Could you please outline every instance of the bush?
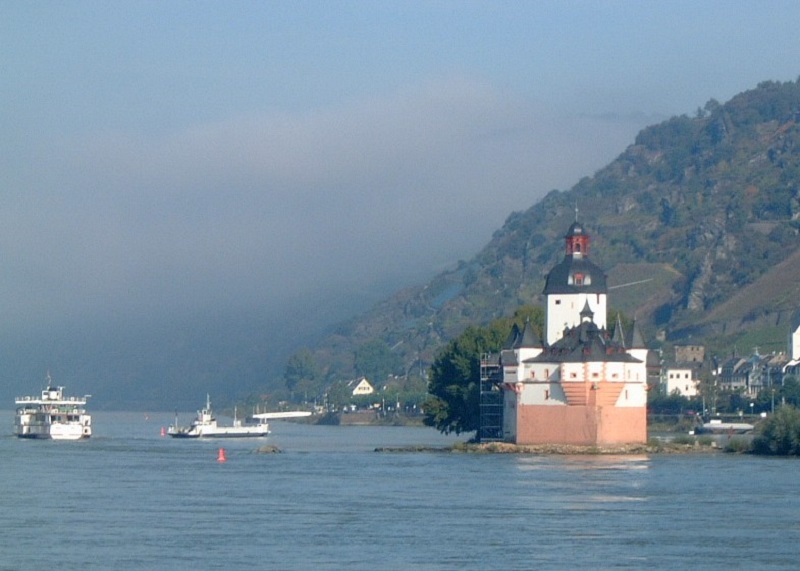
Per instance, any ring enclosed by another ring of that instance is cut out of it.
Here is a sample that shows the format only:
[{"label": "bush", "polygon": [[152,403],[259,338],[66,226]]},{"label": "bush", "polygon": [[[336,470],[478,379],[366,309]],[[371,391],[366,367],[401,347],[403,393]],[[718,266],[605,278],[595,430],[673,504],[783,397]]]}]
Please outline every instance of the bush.
[{"label": "bush", "polygon": [[758,454],[777,455],[800,455],[800,410],[790,405],[780,407],[777,412],[766,420],[762,425],[760,432],[753,441],[753,452]]},{"label": "bush", "polygon": [[748,439],[739,437],[736,437],[729,439],[724,448],[725,452],[734,453],[747,453],[752,451],[751,443]]},{"label": "bush", "polygon": [[713,445],[714,444],[714,440],[712,436],[708,435],[702,435],[697,438],[697,441],[700,446],[709,447]]}]

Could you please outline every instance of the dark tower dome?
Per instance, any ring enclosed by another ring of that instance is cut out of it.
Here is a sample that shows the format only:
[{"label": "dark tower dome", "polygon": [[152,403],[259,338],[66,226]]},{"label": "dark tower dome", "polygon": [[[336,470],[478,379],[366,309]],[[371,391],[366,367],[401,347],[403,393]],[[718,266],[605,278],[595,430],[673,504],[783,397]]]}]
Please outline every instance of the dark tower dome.
[{"label": "dark tower dome", "polygon": [[588,259],[590,243],[590,237],[583,227],[579,222],[575,222],[570,227],[565,237],[565,258],[551,270],[546,279],[544,294],[598,293],[603,294],[607,293],[606,274],[597,266]]}]

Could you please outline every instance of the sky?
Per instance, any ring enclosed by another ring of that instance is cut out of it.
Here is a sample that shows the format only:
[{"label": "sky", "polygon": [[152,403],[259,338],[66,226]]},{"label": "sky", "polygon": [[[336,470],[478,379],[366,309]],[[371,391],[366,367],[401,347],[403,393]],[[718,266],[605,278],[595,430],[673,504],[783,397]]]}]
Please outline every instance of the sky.
[{"label": "sky", "polygon": [[764,80],[792,81],[800,77],[800,3],[793,1],[412,1],[72,1],[0,1],[0,334],[8,338],[25,333],[34,344],[48,328],[91,320],[161,318],[205,312],[244,314],[302,310],[308,319],[334,320],[363,309],[402,287],[423,283],[441,270],[477,254],[512,211],[526,210],[553,188],[565,190],[619,156],[641,128],[679,114],[692,114],[712,97],[722,102]]}]

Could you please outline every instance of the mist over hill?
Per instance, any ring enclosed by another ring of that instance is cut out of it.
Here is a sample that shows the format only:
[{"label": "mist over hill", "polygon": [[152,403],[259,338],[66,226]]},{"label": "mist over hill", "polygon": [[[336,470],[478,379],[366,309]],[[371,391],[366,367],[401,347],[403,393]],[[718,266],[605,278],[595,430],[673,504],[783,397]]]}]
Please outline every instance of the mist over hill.
[{"label": "mist over hill", "polygon": [[539,303],[546,273],[563,256],[563,235],[577,215],[592,236],[591,258],[609,274],[609,306],[637,319],[645,335],[654,344],[687,342],[706,343],[718,352],[757,339],[764,349],[782,351],[790,314],[798,307],[800,262],[800,83],[767,81],[723,104],[711,99],[690,116],[682,115],[643,129],[628,148],[610,164],[565,191],[555,190],[526,210],[512,213],[480,252],[423,285],[402,290],[358,318],[343,324],[314,348],[316,360],[332,379],[354,375],[353,355],[359,346],[378,338],[402,357],[407,372],[427,367],[440,347],[470,324],[484,324],[495,318],[511,314],[519,305]]},{"label": "mist over hill", "polygon": [[[77,392],[94,394],[94,409],[193,410],[202,404],[207,391],[220,407],[265,395],[271,404],[286,394],[282,376],[288,358],[302,346],[310,349],[325,383],[352,378],[359,372],[354,359],[360,347],[379,341],[391,350],[400,376],[422,376],[439,349],[470,325],[485,324],[498,317],[511,315],[520,305],[540,303],[545,274],[563,257],[563,235],[577,215],[592,236],[591,258],[609,274],[609,307],[635,318],[652,346],[681,342],[706,343],[716,352],[759,346],[762,351],[783,350],[789,320],[800,298],[800,83],[765,82],[725,103],[709,100],[691,116],[678,116],[644,129],[613,162],[566,190],[554,190],[529,208],[511,213],[485,246],[471,259],[458,261],[426,283],[397,291],[354,319],[341,320],[363,308],[368,296],[350,299],[338,292],[300,304],[229,312],[151,314],[138,320],[100,320],[53,324],[51,330],[7,333],[0,341],[3,402],[41,389],[30,384],[50,371],[55,382]],[[371,299],[382,299],[380,292],[371,291]]]}]

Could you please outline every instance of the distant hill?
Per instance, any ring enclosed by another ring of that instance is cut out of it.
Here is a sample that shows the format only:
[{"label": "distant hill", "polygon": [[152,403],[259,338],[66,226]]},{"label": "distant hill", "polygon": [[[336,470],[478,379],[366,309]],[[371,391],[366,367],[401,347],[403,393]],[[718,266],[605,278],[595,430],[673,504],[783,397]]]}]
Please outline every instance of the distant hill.
[{"label": "distant hill", "polygon": [[471,324],[484,324],[497,317],[511,314],[521,304],[539,303],[546,273],[563,256],[563,235],[577,214],[592,236],[591,258],[609,273],[609,305],[637,319],[646,335],[654,344],[684,342],[707,343],[713,351],[726,351],[738,344],[744,352],[755,342],[765,350],[784,349],[789,316],[800,303],[800,82],[765,82],[723,104],[712,99],[693,116],[679,116],[641,130],[632,145],[606,167],[566,191],[553,191],[525,211],[512,213],[481,252],[423,285],[402,290],[361,316],[346,323],[314,347],[315,358],[332,379],[352,376],[354,351],[369,340],[381,339],[402,357],[408,371],[427,366],[441,346]]}]

